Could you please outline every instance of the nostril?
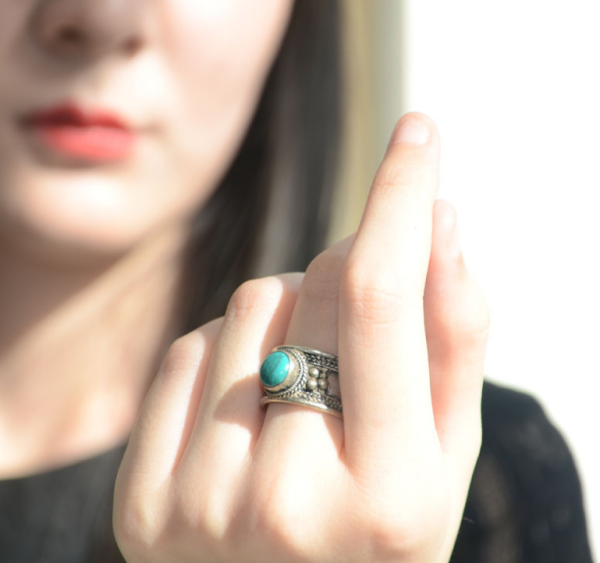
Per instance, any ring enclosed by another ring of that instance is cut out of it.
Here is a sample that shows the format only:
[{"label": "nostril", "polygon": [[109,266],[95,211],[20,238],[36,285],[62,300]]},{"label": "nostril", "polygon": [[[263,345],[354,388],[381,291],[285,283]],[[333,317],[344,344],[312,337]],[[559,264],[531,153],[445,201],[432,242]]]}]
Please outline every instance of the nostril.
[{"label": "nostril", "polygon": [[123,50],[127,55],[132,56],[139,52],[142,47],[142,42],[141,38],[137,37],[132,37],[126,40],[124,44]]},{"label": "nostril", "polygon": [[63,56],[67,59],[86,57],[97,57],[110,51],[131,57],[137,54],[144,46],[144,38],[140,34],[140,17],[138,11],[144,0],[44,0],[32,14],[30,24],[32,33],[38,46],[50,55]]},{"label": "nostril", "polygon": [[72,25],[64,25],[57,30],[56,34],[56,38],[58,42],[64,45],[81,45],[84,41],[84,35],[82,31],[76,27]]}]

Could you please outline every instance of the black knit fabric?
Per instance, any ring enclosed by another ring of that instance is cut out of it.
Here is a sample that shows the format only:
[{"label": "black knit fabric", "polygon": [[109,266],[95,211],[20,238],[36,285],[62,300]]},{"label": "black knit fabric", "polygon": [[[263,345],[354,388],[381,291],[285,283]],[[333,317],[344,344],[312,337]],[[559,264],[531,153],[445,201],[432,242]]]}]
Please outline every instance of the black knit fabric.
[{"label": "black knit fabric", "polygon": [[549,421],[539,403],[531,396],[486,383],[482,401],[483,440],[480,456],[474,473],[461,528],[451,562],[456,563],[591,563],[592,559],[588,540],[580,483],[573,459],[563,438]]},{"label": "black knit fabric", "polygon": [[119,563],[123,561],[113,541],[111,519],[113,490],[117,471],[124,452],[123,447],[73,465],[37,475],[0,482],[0,563]]},{"label": "black knit fabric", "polygon": [[[591,563],[580,485],[573,460],[563,439],[548,420],[540,406],[532,397],[486,383],[483,395],[483,445],[472,483],[463,522],[452,559],[452,563]],[[0,563],[123,563],[112,536],[111,518],[113,485],[124,448],[119,448],[86,461],[43,474],[0,482]]]}]

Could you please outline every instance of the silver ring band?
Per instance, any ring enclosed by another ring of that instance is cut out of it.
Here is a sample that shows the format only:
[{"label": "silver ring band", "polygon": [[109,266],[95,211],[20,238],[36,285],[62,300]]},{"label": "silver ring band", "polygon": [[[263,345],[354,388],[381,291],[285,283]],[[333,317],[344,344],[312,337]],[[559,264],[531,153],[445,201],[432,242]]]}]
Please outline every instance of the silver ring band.
[{"label": "silver ring band", "polygon": [[336,356],[305,347],[289,345],[275,347],[262,364],[261,371],[261,381],[264,391],[260,404],[263,409],[270,402],[290,403],[315,409],[342,418],[342,406],[340,393],[338,367],[338,360]]}]

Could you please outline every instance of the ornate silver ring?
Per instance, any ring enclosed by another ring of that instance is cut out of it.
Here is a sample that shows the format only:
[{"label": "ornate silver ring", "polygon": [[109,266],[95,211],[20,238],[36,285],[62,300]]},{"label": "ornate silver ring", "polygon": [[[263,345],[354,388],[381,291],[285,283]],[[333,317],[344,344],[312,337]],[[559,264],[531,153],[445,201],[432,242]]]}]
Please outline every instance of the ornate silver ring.
[{"label": "ornate silver ring", "polygon": [[289,345],[275,347],[263,362],[260,371],[260,377],[264,392],[260,402],[261,407],[265,408],[268,403],[273,402],[290,403],[308,407],[342,418],[342,406],[340,393],[337,356],[304,347]]}]

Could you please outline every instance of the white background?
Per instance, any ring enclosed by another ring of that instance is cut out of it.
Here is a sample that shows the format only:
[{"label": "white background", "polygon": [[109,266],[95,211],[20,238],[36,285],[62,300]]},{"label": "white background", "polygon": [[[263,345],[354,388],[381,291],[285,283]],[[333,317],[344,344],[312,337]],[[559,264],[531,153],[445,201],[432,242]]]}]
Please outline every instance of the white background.
[{"label": "white background", "polygon": [[381,107],[380,145],[384,146],[396,118],[405,111],[420,110],[434,117],[441,131],[443,146],[441,197],[450,200],[457,208],[463,248],[469,267],[484,288],[493,318],[486,372],[490,379],[536,394],[550,417],[564,434],[574,454],[582,478],[591,538],[596,549],[600,544],[600,410],[598,394],[600,339],[600,222],[597,217],[600,192],[600,2],[596,0],[504,0],[500,2],[477,0],[377,0],[380,61],[378,103]]}]

